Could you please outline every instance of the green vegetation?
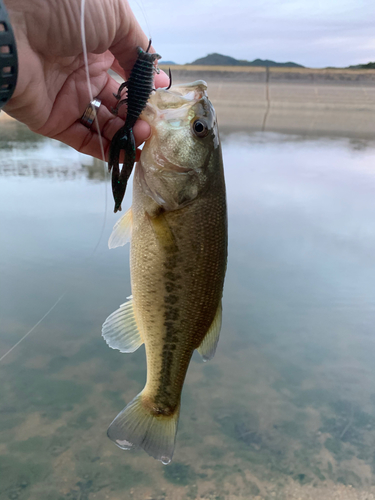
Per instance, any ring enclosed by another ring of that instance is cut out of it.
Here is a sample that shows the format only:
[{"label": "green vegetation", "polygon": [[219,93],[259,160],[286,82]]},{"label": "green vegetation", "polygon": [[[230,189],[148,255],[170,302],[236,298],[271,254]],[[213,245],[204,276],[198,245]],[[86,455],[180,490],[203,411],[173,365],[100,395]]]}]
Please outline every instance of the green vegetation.
[{"label": "green vegetation", "polygon": [[357,65],[349,66],[348,69],[375,69],[375,62],[370,62],[366,64],[361,64]]}]

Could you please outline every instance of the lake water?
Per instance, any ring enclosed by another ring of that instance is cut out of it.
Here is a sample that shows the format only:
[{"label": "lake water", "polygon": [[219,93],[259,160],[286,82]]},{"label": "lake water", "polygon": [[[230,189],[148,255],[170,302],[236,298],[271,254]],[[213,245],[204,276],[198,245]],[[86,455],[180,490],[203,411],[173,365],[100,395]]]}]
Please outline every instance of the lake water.
[{"label": "lake water", "polygon": [[[375,143],[368,141],[282,135],[267,133],[224,135],[223,140],[229,211],[229,260],[224,295],[223,328],[215,359],[205,364],[194,354],[185,385],[174,461],[166,467],[142,452],[122,452],[106,436],[107,427],[120,410],[142,389],[146,375],[144,347],[130,356],[109,349],[101,337],[101,324],[130,294],[128,246],[109,251],[106,243],[117,218],[102,165],[58,143],[37,137],[13,122],[2,122],[0,141],[0,275],[1,310],[0,357],[41,319],[63,293],[63,298],[38,327],[0,363],[0,498],[27,500],[113,500],[144,499],[153,500],[322,499],[345,498],[375,499]],[[108,198],[105,215],[105,192]]]}]

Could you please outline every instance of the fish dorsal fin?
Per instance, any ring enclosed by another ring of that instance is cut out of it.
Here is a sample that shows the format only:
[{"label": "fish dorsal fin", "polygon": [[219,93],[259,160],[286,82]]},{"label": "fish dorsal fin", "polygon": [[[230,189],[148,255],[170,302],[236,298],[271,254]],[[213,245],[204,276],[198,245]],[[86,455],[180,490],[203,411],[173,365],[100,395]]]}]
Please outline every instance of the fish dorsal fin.
[{"label": "fish dorsal fin", "polygon": [[120,350],[120,352],[127,353],[136,351],[143,343],[136,321],[134,313],[132,296],[129,300],[121,306],[107,318],[102,327],[102,335],[109,347]]},{"label": "fish dorsal fin", "polygon": [[221,301],[216,313],[213,321],[199,348],[197,349],[202,358],[205,362],[213,358],[215,354],[221,328],[222,320],[222,306]]},{"label": "fish dorsal fin", "polygon": [[124,245],[129,242],[131,238],[132,228],[132,209],[130,208],[117,222],[114,226],[110,237],[108,243],[108,247],[111,249]]}]

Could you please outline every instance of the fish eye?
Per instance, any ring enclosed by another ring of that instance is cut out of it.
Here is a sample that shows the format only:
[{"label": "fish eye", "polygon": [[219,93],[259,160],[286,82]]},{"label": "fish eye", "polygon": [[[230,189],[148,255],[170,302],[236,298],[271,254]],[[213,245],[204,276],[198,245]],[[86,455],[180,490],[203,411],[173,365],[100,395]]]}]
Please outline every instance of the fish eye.
[{"label": "fish eye", "polygon": [[209,131],[207,125],[203,120],[197,119],[193,124],[193,130],[195,135],[200,138],[203,138],[207,136]]}]

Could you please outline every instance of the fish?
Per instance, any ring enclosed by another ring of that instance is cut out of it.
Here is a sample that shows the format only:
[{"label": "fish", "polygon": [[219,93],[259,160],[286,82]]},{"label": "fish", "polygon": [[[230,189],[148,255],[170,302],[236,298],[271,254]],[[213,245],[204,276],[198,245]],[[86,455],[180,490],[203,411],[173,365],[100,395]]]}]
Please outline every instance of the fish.
[{"label": "fish", "polygon": [[102,328],[102,335],[109,346],[122,352],[135,352],[144,342],[147,362],[147,380],[144,388],[117,416],[109,426],[107,434],[116,445],[124,450],[142,448],[151,456],[165,464],[172,460],[180,411],[181,392],[193,351],[197,350],[205,362],[214,356],[222,323],[222,299],[227,260],[227,212],[225,184],[221,146],[215,109],[207,97],[207,84],[201,80],[189,84],[173,86],[169,89],[157,89],[151,96],[141,117],[151,125],[151,136],[145,143],[134,173],[132,206],[116,224],[109,240],[109,248],[116,248],[130,241],[130,263],[132,296],[106,319]]}]

